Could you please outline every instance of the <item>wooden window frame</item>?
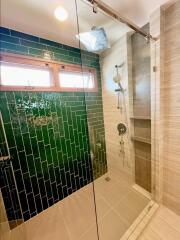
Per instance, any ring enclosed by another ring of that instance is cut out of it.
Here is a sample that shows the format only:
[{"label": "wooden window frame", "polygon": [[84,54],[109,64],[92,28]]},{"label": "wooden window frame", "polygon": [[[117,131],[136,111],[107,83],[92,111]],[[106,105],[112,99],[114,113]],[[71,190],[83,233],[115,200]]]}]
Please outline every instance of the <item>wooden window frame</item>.
[{"label": "wooden window frame", "polygon": [[[43,59],[32,57],[22,55],[7,53],[1,53],[0,58],[0,63],[11,63],[23,65],[23,64],[28,66],[41,67],[47,69],[47,67],[50,71],[52,86],[48,87],[26,86],[9,86],[1,85],[1,79],[0,82],[0,91],[30,91],[39,92],[43,91],[48,92],[98,92],[97,75],[96,69],[91,67],[86,67],[76,64],[72,64]],[[82,74],[87,72],[91,72],[93,74],[94,78],[94,87],[92,88],[73,88],[66,87],[68,88],[64,88],[60,86],[59,73],[62,69],[71,72],[77,72]]]}]

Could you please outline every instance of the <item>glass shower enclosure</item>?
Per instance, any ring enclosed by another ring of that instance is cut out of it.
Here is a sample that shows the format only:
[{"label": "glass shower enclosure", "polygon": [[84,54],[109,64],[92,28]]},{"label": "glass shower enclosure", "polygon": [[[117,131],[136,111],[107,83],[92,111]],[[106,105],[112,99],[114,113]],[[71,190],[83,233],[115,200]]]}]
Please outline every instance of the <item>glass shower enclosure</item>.
[{"label": "glass shower enclosure", "polygon": [[[24,33],[15,32],[23,46],[16,45],[14,50],[8,46],[2,47],[2,54],[18,54],[61,66],[59,75],[65,88],[71,86],[73,81],[77,81],[77,86],[73,85],[75,90],[51,92],[11,91],[1,91],[0,95],[2,103],[1,108],[0,142],[1,146],[0,166],[1,188],[0,198],[1,222],[0,221],[2,240],[37,240],[41,237],[46,240],[110,240],[129,239],[153,205],[152,196],[151,126],[151,66],[150,41],[123,23],[115,19],[90,1],[78,0],[72,0],[65,6],[72,14],[70,24],[59,25],[58,43],[51,39],[37,38],[28,32]],[[28,46],[23,45],[27,40],[29,45],[27,53],[20,51]],[[72,29],[72,36],[64,34],[68,27]],[[36,16],[35,12],[27,17],[33,22]],[[141,30],[149,33],[148,22]],[[4,2],[1,9],[5,9],[8,1]],[[50,36],[54,32],[49,30],[45,35]],[[8,29],[2,33],[6,34],[14,30]],[[44,7],[44,1],[37,2]],[[2,23],[6,26],[6,20]]]},{"label": "glass shower enclosure", "polygon": [[[77,11],[79,27],[79,35],[77,36],[80,41],[82,66],[83,73],[85,73],[85,66],[90,66],[96,69],[96,78],[98,85],[97,91],[85,94],[89,135],[91,151],[91,158],[93,170],[93,180],[98,230],[98,239],[102,240],[119,239],[124,236],[129,237],[133,233],[139,222],[141,222],[143,214],[152,207],[151,160],[151,68],[150,41],[140,34],[132,30],[131,28],[115,19],[100,9],[96,4],[92,5],[84,1],[77,1]],[[149,34],[150,28],[148,23],[141,29]],[[84,54],[85,50],[89,52],[88,59]]]}]

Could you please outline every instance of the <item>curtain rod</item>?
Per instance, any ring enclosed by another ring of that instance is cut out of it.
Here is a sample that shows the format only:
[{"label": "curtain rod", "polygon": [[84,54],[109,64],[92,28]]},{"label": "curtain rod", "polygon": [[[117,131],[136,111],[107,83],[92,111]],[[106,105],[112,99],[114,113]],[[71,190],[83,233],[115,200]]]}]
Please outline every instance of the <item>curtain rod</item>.
[{"label": "curtain rod", "polygon": [[93,7],[93,11],[96,13],[97,13],[97,9],[98,7],[110,16],[122,23],[126,24],[129,27],[146,38],[148,40],[150,40],[151,39],[156,41],[158,39],[153,37],[150,34],[144,31],[131,21],[128,19],[123,17],[118,13],[102,1],[100,0],[85,0],[90,3],[91,3]]}]

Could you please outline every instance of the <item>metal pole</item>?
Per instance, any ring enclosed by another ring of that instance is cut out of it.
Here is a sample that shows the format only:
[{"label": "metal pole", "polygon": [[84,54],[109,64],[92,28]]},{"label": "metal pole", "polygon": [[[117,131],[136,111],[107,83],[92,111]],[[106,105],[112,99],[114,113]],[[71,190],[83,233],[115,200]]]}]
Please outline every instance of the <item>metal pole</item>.
[{"label": "metal pole", "polygon": [[148,40],[151,39],[156,41],[158,39],[153,37],[150,34],[144,31],[131,21],[128,19],[123,17],[113,9],[106,4],[102,2],[104,1],[98,0],[84,0],[87,2],[91,3],[93,7],[93,10],[96,14],[97,10],[97,7],[99,7],[99,8],[110,16],[122,23],[126,24],[129,27],[143,36]]}]

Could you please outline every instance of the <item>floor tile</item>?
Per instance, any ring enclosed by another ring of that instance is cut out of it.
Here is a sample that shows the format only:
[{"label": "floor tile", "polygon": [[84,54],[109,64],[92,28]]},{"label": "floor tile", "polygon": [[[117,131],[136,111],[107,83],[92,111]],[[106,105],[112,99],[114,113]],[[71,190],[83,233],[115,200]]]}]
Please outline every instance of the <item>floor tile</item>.
[{"label": "floor tile", "polygon": [[138,240],[179,240],[180,238],[180,216],[176,215],[175,213],[163,206],[161,206],[153,217],[150,222],[142,233]]},{"label": "floor tile", "polygon": [[68,233],[68,230],[66,226],[60,211],[57,205],[55,205],[45,211],[41,214],[37,215],[34,217],[34,221],[28,221],[25,223],[25,227],[27,236],[27,240],[42,240],[40,239],[47,240],[51,240],[49,239],[57,240],[61,239],[66,240],[70,240]]},{"label": "floor tile", "polygon": [[96,206],[97,218],[99,219],[103,217],[109,210],[110,209],[110,205],[106,204],[108,203],[102,198],[104,197],[98,196],[94,199],[96,199]]},{"label": "floor tile", "polygon": [[114,208],[116,212],[120,217],[123,220],[130,226],[133,222],[137,218],[139,214],[131,208],[124,204],[124,203],[123,199],[117,206],[114,207],[116,208]]},{"label": "floor tile", "polygon": [[155,218],[154,218],[150,224],[150,225],[154,231],[155,232],[156,232],[158,236],[159,236],[164,240],[179,240],[180,238],[180,232],[179,232],[172,228],[169,224],[165,224],[165,221],[161,218],[157,217]]},{"label": "floor tile", "polygon": [[97,212],[98,227],[100,236],[100,240],[119,240],[120,238],[148,203],[150,199],[147,199],[137,192],[133,190],[128,176],[121,172],[111,170],[109,176],[111,181],[106,181],[107,174],[98,179],[94,183],[94,185],[91,183],[49,208],[34,217],[21,226],[25,226],[23,231],[19,232],[17,227],[13,232],[11,240],[22,240],[22,235],[24,240],[70,240],[98,240],[97,234],[96,217]]},{"label": "floor tile", "polygon": [[127,224],[121,220],[119,216],[113,211],[111,211],[99,222],[98,226],[100,239],[98,240],[120,240],[120,238],[125,232],[128,228]]},{"label": "floor tile", "polygon": [[79,240],[100,240],[98,238],[97,227],[95,226],[94,225],[91,229],[84,234],[83,235],[81,239]]},{"label": "floor tile", "polygon": [[103,197],[111,206],[112,208],[115,205],[125,196],[131,191],[130,187],[126,184],[120,184],[116,183],[116,184],[110,181],[108,182],[104,181],[102,184],[102,182],[95,184],[95,194],[101,194]]},{"label": "floor tile", "polygon": [[65,202],[64,200],[63,203],[60,208],[61,208],[61,212],[66,225],[69,231],[71,240],[79,240],[83,234],[84,233],[96,222],[95,208],[93,195],[92,188],[88,188],[90,189],[87,189],[82,192],[77,192],[67,198]]},{"label": "floor tile", "polygon": [[157,216],[161,218],[170,225],[170,226],[178,231],[180,231],[180,216],[179,216],[173,212],[169,209],[165,207],[161,206],[157,214]]},{"label": "floor tile", "polygon": [[131,190],[131,192],[127,195],[124,197],[123,202],[127,207],[132,209],[135,213],[137,213],[138,216],[142,210],[146,207],[149,202],[149,199],[143,196],[137,192],[133,190]]}]

